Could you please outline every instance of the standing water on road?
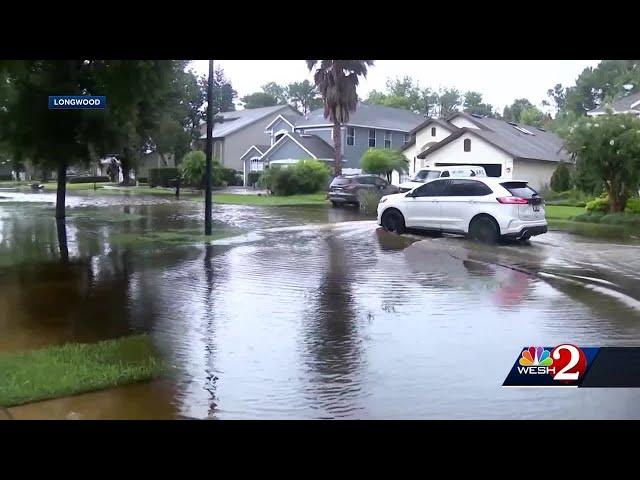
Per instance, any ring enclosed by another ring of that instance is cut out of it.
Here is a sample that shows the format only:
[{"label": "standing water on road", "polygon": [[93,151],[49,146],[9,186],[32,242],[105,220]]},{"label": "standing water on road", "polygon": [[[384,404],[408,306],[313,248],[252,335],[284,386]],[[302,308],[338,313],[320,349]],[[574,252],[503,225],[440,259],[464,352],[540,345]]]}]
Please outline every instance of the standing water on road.
[{"label": "standing water on road", "polygon": [[500,386],[523,345],[553,345],[568,342],[584,346],[640,346],[640,244],[610,243],[554,232],[533,238],[529,245],[480,246],[456,237],[395,236],[382,231],[373,220],[363,220],[355,210],[311,207],[265,207],[214,205],[214,230],[225,235],[210,243],[135,242],[130,239],[162,231],[200,231],[203,209],[200,202],[149,197],[69,195],[67,229],[70,263],[60,263],[51,194],[4,193],[0,205],[0,352],[18,351],[73,341],[89,342],[147,330],[172,371],[161,389],[155,384],[103,393],[113,396],[111,418],[130,418],[144,411],[166,417],[227,418],[640,418],[640,392],[629,389],[505,389]]}]

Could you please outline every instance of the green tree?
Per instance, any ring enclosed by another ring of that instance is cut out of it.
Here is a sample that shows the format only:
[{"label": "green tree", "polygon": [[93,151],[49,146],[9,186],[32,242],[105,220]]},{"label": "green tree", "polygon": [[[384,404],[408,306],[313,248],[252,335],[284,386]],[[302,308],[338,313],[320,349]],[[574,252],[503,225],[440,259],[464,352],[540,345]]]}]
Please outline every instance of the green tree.
[{"label": "green tree", "polygon": [[536,108],[528,99],[522,98],[521,99],[517,99],[510,105],[505,107],[503,113],[503,120],[510,122],[521,123],[521,115],[523,110],[527,109]]},{"label": "green tree", "polygon": [[532,107],[523,109],[520,113],[519,123],[527,125],[538,126],[542,126],[546,118],[547,118],[544,113],[534,106]]},{"label": "green tree", "polygon": [[263,92],[271,96],[276,99],[278,105],[284,105],[288,103],[287,87],[276,84],[275,82],[269,82],[261,87]]},{"label": "green tree", "polygon": [[548,89],[547,95],[552,101],[556,112],[564,111],[566,104],[566,89],[561,85],[563,84],[557,83],[552,89]]},{"label": "green tree", "polygon": [[[172,61],[144,61],[138,60],[116,61],[86,60],[30,60],[26,61],[3,61],[0,65],[4,77],[11,85],[11,93],[0,110],[0,136],[7,145],[16,160],[28,159],[40,166],[57,170],[58,184],[56,206],[56,218],[65,218],[66,175],[67,167],[75,163],[85,163],[96,154],[120,152],[123,160],[123,174],[128,172],[131,160],[149,143],[150,135],[163,111],[165,95],[169,89],[175,65]],[[73,110],[61,111],[48,109],[48,96],[53,92],[81,95],[107,95],[109,106],[104,110]]]},{"label": "green tree", "polygon": [[463,108],[465,112],[472,114],[476,114],[483,115],[489,117],[495,117],[493,110],[493,106],[489,104],[482,102],[482,94],[478,92],[472,91],[467,91],[464,96]]},{"label": "green tree", "polygon": [[577,170],[585,173],[592,178],[599,178],[603,181],[609,197],[610,209],[612,213],[623,211],[628,198],[637,193],[640,176],[640,119],[630,115],[615,115],[607,114],[596,118],[582,117],[572,128],[567,139],[566,147],[569,152],[575,154],[577,161]]},{"label": "green tree", "polygon": [[324,106],[324,116],[333,122],[333,133],[335,161],[334,166],[336,175],[340,175],[342,171],[341,136],[341,125],[349,122],[350,113],[356,110],[358,100],[357,91],[360,76],[366,77],[368,67],[372,66],[374,62],[370,60],[306,60],[309,71],[314,71],[314,82],[323,98]]},{"label": "green tree", "polygon": [[386,175],[388,181],[391,181],[392,172],[396,171],[401,174],[409,172],[409,161],[402,153],[396,150],[383,149],[379,148],[369,148],[361,158],[361,167],[364,172],[380,175]]},{"label": "green tree", "polygon": [[571,180],[571,176],[570,171],[566,163],[562,162],[555,169],[550,181],[550,186],[553,191],[558,192],[563,192],[570,189]]},{"label": "green tree", "polygon": [[462,104],[462,98],[460,93],[457,89],[453,88],[445,88],[439,92],[438,96],[439,112],[439,116],[443,118],[455,113]]},{"label": "green tree", "polygon": [[287,100],[302,114],[306,114],[310,111],[322,107],[322,99],[319,94],[316,87],[307,80],[291,83],[287,86],[286,91]]},{"label": "green tree", "polygon": [[[230,80],[226,77],[222,68],[218,66],[214,69],[213,90],[213,97],[214,113],[234,111],[235,109],[234,99],[237,98],[237,93],[233,88]],[[206,92],[207,86],[207,76],[202,76],[200,80],[200,87],[202,92]]]},{"label": "green tree", "polygon": [[245,96],[240,99],[244,104],[244,109],[250,109],[266,107],[278,105],[278,100],[270,94],[263,92],[256,92]]}]

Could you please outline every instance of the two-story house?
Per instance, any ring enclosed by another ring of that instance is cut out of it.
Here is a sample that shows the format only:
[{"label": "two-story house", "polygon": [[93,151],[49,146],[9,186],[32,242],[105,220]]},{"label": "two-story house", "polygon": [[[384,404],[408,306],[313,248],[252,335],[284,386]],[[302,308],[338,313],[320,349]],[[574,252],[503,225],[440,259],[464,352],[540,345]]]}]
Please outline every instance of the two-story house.
[{"label": "two-story house", "polygon": [[[245,174],[245,185],[247,174],[252,171],[260,171],[269,165],[292,164],[304,159],[319,159],[333,166],[334,160],[333,124],[324,117],[324,109],[316,109],[305,116],[294,119],[283,116],[276,117],[264,130],[270,137],[270,145],[252,145],[242,156]],[[341,127],[341,149],[343,173],[360,173],[360,158],[368,148],[376,148],[399,149],[412,140],[410,132],[424,121],[424,117],[406,110],[382,106],[359,103],[355,112],[351,113],[349,122]]]},{"label": "two-story house", "polygon": [[[244,168],[242,158],[249,145],[263,145],[270,141],[270,133],[265,132],[268,126],[277,118],[286,118],[292,125],[301,115],[294,108],[288,105],[275,106],[219,113],[222,121],[214,123],[213,130],[213,156],[224,166],[242,172]],[[206,123],[202,123],[201,128],[200,143],[199,147],[204,150],[206,143]]]}]

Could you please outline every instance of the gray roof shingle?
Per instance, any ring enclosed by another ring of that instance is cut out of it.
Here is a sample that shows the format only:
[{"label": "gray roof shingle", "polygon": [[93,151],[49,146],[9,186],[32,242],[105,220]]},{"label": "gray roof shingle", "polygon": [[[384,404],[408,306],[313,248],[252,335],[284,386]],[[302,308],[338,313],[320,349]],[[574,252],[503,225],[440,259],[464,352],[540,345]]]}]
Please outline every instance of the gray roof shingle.
[{"label": "gray roof shingle", "polygon": [[[611,107],[611,109],[615,112],[627,111],[631,109],[631,105],[635,103],[640,101],[640,92],[631,94],[613,101],[602,105],[594,109],[589,111],[589,113],[606,113],[607,107]],[[640,111],[640,105],[638,105],[633,109]]]},{"label": "gray roof shingle", "polygon": [[495,146],[516,158],[534,159],[557,162],[569,160],[563,141],[559,136],[548,130],[544,131],[534,126],[520,124],[516,125],[534,134],[532,135],[516,130],[515,126],[505,121],[491,118],[484,118],[472,117],[474,123],[483,125],[484,129],[466,128],[460,129],[445,139],[419,155],[420,158],[424,158],[438,149],[454,140],[466,132],[474,133]]},{"label": "gray roof shingle", "polygon": [[[218,114],[224,118],[224,123],[215,123],[213,130],[213,137],[216,138],[224,137],[253,123],[263,118],[273,114],[291,114],[295,115],[292,108],[288,105],[278,105],[276,106],[240,110],[229,112],[225,112]],[[206,137],[206,123],[201,124],[201,139]]]},{"label": "gray roof shingle", "polygon": [[301,134],[296,132],[289,134],[293,137],[309,151],[318,158],[327,158],[331,159],[334,158],[334,148],[317,135]]},{"label": "gray roof shingle", "polygon": [[[359,102],[355,112],[350,113],[350,120],[347,125],[356,125],[375,128],[407,132],[411,131],[425,120],[423,116],[404,109],[395,108],[378,105],[370,105],[365,103]],[[296,128],[317,125],[331,125],[330,121],[324,118],[324,109],[320,108],[312,111],[305,116],[300,118],[296,123]]]}]

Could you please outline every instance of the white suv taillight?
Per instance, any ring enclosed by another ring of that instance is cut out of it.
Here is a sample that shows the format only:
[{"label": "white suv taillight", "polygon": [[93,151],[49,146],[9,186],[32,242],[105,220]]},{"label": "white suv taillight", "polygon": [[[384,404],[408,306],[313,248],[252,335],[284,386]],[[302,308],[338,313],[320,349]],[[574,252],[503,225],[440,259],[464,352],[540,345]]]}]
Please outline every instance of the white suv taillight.
[{"label": "white suv taillight", "polygon": [[502,204],[528,204],[528,200],[523,198],[511,196],[509,197],[501,197],[497,198],[497,201]]}]

